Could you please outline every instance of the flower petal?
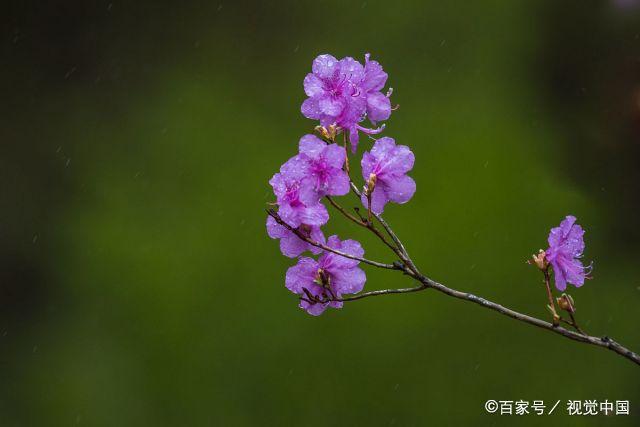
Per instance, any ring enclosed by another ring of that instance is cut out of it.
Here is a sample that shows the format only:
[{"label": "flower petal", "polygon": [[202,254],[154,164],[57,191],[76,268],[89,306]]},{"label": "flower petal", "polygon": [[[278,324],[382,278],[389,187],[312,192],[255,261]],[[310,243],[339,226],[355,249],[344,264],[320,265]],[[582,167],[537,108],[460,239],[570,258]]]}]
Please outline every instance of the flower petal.
[{"label": "flower petal", "polygon": [[315,186],[316,181],[314,176],[310,175],[305,178],[301,181],[298,196],[300,201],[307,206],[315,206],[320,200],[323,195],[318,193]]},{"label": "flower petal", "polygon": [[328,116],[336,117],[340,115],[345,107],[345,103],[344,99],[334,97],[330,95],[325,95],[319,99],[318,105],[320,110],[322,114],[326,114]]},{"label": "flower petal", "polygon": [[272,186],[275,195],[279,199],[284,196],[287,190],[285,180],[281,173],[275,173],[268,183]]},{"label": "flower petal", "polygon": [[348,127],[349,131],[349,140],[352,152],[354,154],[356,153],[358,144],[359,142],[359,134],[356,126],[355,125]]},{"label": "flower petal", "polygon": [[406,145],[397,145],[391,152],[383,172],[396,175],[405,174],[413,168],[415,161],[415,157],[411,150]]},{"label": "flower petal", "polygon": [[270,238],[275,239],[281,238],[287,235],[288,230],[283,226],[277,223],[275,219],[269,215],[266,223],[267,232]]},{"label": "flower petal", "polygon": [[386,72],[384,72],[382,66],[378,62],[373,60],[369,60],[369,53],[365,57],[365,67],[364,69],[365,75],[364,79],[362,83],[362,87],[367,91],[380,91],[384,86],[386,82],[388,76]]},{"label": "flower petal", "polygon": [[[326,241],[325,237],[320,227],[315,226],[311,226],[311,229],[310,238],[317,242],[324,244]],[[322,249],[317,247],[318,246],[309,245],[309,249],[312,253],[317,255],[318,254],[322,252]]]},{"label": "flower petal", "polygon": [[301,107],[301,111],[304,116],[310,119],[316,120],[320,119],[322,113],[318,104],[318,99],[321,97],[314,97],[312,98],[308,98],[302,103]]},{"label": "flower petal", "polygon": [[[333,274],[342,269],[347,269],[356,267],[360,261],[349,258],[327,251],[320,257],[319,262],[320,267],[325,269],[332,274]],[[364,256],[364,250],[359,242],[352,240],[341,241],[335,234],[327,240],[327,246],[347,254],[360,257]]]},{"label": "flower petal", "polygon": [[[313,303],[313,304],[301,299],[299,305],[299,307],[307,311],[307,313],[314,316],[318,316],[322,314],[331,303]],[[311,294],[315,294],[314,292],[310,290]],[[319,286],[315,285],[314,286],[321,289]],[[302,296],[305,298],[306,300],[306,296]]]},{"label": "flower petal", "polygon": [[387,196],[390,201],[401,204],[408,202],[412,197],[416,190],[416,183],[412,178],[406,175],[388,177],[383,181],[381,183]]},{"label": "flower petal", "polygon": [[313,246],[301,239],[294,233],[287,229],[287,234],[281,238],[280,243],[280,249],[282,254],[290,258],[294,258],[300,255],[306,251],[313,247]]},{"label": "flower petal", "polygon": [[554,279],[556,288],[560,291],[565,291],[566,289],[566,281],[565,274],[563,270],[558,263],[554,262],[550,262],[554,272]]},{"label": "flower petal", "polygon": [[346,157],[346,153],[345,148],[339,145],[334,143],[329,145],[323,143],[323,147],[322,156],[324,158],[328,165],[334,168],[340,169],[343,167]]},{"label": "flower petal", "polygon": [[369,152],[364,152],[361,162],[362,177],[366,181],[368,180],[370,175],[377,163],[377,159]]},{"label": "flower petal", "polygon": [[298,263],[287,270],[285,280],[285,286],[292,292],[301,295],[304,293],[303,288],[308,288],[314,285],[314,281],[318,268],[318,264],[314,259],[306,257],[301,257],[298,261]]},{"label": "flower petal", "polygon": [[345,57],[339,61],[339,74],[341,79],[346,79],[354,85],[359,85],[364,77],[364,68],[360,62],[351,57]]},{"label": "flower petal", "polygon": [[308,175],[308,159],[303,156],[297,155],[291,158],[281,166],[280,171],[283,177],[290,185],[294,182],[302,179]]},{"label": "flower petal", "polygon": [[367,95],[367,114],[371,122],[375,122],[384,120],[388,119],[391,114],[391,104],[389,99],[383,94],[379,92],[372,92]]},{"label": "flower petal", "polygon": [[301,225],[300,214],[300,209],[294,208],[290,204],[286,203],[279,204],[278,214],[283,221],[295,229]]},{"label": "flower petal", "polygon": [[585,269],[580,260],[576,259],[572,259],[567,262],[563,263],[564,273],[567,282],[577,287],[581,287],[584,283],[586,274]]},{"label": "flower petal", "polygon": [[338,60],[331,55],[327,54],[322,54],[315,58],[312,65],[312,73],[323,79],[327,79],[332,77],[336,71],[338,67]]},{"label": "flower petal", "polygon": [[328,186],[328,190],[327,194],[335,196],[339,196],[348,194],[350,190],[350,184],[348,176],[345,172],[339,169],[335,169],[335,171],[329,178]]},{"label": "flower petal", "polygon": [[[375,187],[371,197],[371,209],[373,213],[379,214],[383,213],[384,207],[389,200],[387,195],[381,184]],[[368,202],[367,198],[363,192],[361,200],[365,208],[368,209]]]},{"label": "flower petal", "polygon": [[364,271],[358,267],[353,268],[338,270],[336,272],[332,272],[332,287],[338,294],[354,294],[360,292],[363,288],[366,281],[366,275]]},{"label": "flower petal", "polygon": [[325,92],[323,80],[311,72],[305,76],[303,83],[304,89],[307,96],[312,97],[321,96]]},{"label": "flower petal", "polygon": [[300,139],[299,144],[299,152],[306,155],[311,158],[314,159],[318,158],[323,151],[327,147],[326,143],[316,136],[311,134],[306,134]]},{"label": "flower petal", "polygon": [[393,151],[396,147],[395,140],[389,137],[382,137],[377,140],[371,150],[371,154],[378,159],[385,159],[392,155]]},{"label": "flower petal", "polygon": [[310,225],[314,225],[318,226],[323,225],[329,220],[329,215],[327,210],[325,206],[321,203],[317,203],[314,205],[308,206],[301,211],[300,219],[302,223]]}]

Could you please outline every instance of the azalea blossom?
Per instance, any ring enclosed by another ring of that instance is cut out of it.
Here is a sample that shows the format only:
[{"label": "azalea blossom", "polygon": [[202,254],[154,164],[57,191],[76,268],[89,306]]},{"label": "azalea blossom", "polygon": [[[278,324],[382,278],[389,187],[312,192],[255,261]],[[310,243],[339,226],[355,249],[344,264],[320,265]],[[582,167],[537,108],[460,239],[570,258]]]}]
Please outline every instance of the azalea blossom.
[{"label": "azalea blossom", "polygon": [[[344,295],[358,293],[363,289],[366,279],[364,271],[358,267],[359,261],[341,256],[331,252],[325,251],[317,261],[311,258],[303,257],[299,259],[298,263],[287,270],[285,282],[287,289],[301,297],[299,306],[311,314],[316,316],[322,314],[327,307],[340,308],[344,305],[341,301],[331,301],[329,300],[340,298]],[[346,240],[342,241],[335,235],[328,238],[327,246],[351,255],[362,257],[365,253],[360,243],[354,240]],[[321,302],[314,301],[315,298]]]},{"label": "azalea blossom", "polygon": [[301,194],[305,191],[314,191],[307,185],[302,185],[302,181],[305,176],[307,166],[307,161],[299,156],[294,156],[281,166],[280,172],[275,174],[269,182],[273,189],[277,199],[277,203],[279,207],[278,214],[286,223],[292,227],[297,228],[303,224],[311,226],[319,226],[324,224],[329,220],[329,215],[324,205],[317,201],[310,203],[304,203],[302,199],[309,201],[313,199],[313,197]]},{"label": "azalea blossom", "polygon": [[369,204],[367,193],[371,192],[371,210],[375,213],[379,214],[383,212],[385,206],[389,201],[401,204],[410,200],[416,189],[416,183],[412,178],[406,175],[413,167],[415,159],[414,155],[408,147],[403,145],[396,145],[394,139],[388,137],[384,137],[377,140],[370,152],[365,152],[361,162],[363,179],[368,183],[362,194],[362,202],[367,209]]},{"label": "azalea blossom", "polygon": [[331,195],[338,196],[348,194],[350,187],[348,175],[342,170],[346,157],[345,149],[337,144],[327,144],[319,138],[313,135],[308,134],[301,138],[299,144],[299,156],[305,162],[304,171],[304,176],[302,179],[302,186],[309,186],[301,192],[304,201],[310,203],[319,200],[322,196]]},{"label": "azalea blossom", "polygon": [[583,266],[581,259],[585,246],[583,238],[584,232],[583,228],[577,224],[574,216],[569,215],[560,223],[559,227],[552,228],[548,238],[549,247],[545,252],[546,259],[553,268],[556,289],[563,291],[566,289],[566,284],[569,283],[577,287],[583,286],[584,282],[591,270],[591,266]]},{"label": "azalea blossom", "polygon": [[375,134],[381,132],[384,127],[373,129],[364,127],[359,124],[368,114],[372,124],[388,118],[391,112],[390,100],[380,92],[386,81],[387,75],[377,61],[369,61],[369,54],[365,58],[365,66],[349,56],[339,60],[331,55],[324,54],[318,56],[312,63],[312,72],[305,77],[303,84],[305,92],[308,97],[301,106],[302,113],[308,118],[320,121],[322,126],[336,125],[348,132],[352,149],[355,153],[359,138],[359,131],[369,134]]}]

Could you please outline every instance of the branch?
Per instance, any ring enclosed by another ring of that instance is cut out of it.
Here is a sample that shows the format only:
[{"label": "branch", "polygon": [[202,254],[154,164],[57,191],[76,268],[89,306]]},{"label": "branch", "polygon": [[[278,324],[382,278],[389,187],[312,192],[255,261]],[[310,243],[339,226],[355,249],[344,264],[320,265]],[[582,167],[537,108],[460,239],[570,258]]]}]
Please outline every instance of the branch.
[{"label": "branch", "polygon": [[308,237],[296,228],[292,227],[281,219],[279,215],[272,209],[267,209],[266,212],[275,219],[277,223],[291,231],[299,238],[313,246],[320,248],[326,251],[334,253],[343,257],[356,260],[376,267],[395,270],[401,269],[398,265],[381,263],[346,253],[332,248],[322,243],[316,241]]},{"label": "branch", "polygon": [[[282,221],[273,210],[266,211],[282,225],[292,231],[300,238],[313,245],[349,258],[356,259],[377,267],[400,270],[422,284],[411,288],[389,289],[372,291],[341,298],[331,298],[325,302],[334,301],[348,302],[376,296],[409,293],[432,289],[458,299],[471,302],[511,318],[555,333],[572,340],[608,349],[640,366],[640,356],[607,336],[598,337],[572,331],[534,317],[513,310],[473,294],[452,289],[421,274],[412,261],[398,237],[380,215],[374,214],[401,251],[406,257],[405,264],[397,262],[392,265],[382,264],[345,254],[311,240]],[[352,182],[352,189],[358,194],[358,190]]]},{"label": "branch", "polygon": [[472,294],[454,290],[427,277],[422,275],[413,275],[408,272],[406,272],[427,287],[432,288],[453,297],[471,302],[517,320],[548,330],[573,340],[601,347],[607,348],[639,365],[640,365],[640,356],[606,336],[601,338],[571,331],[553,324],[531,316],[523,314],[498,304]]},{"label": "branch", "polygon": [[392,294],[408,293],[420,291],[427,289],[434,289],[449,296],[474,303],[519,321],[530,324],[537,327],[548,330],[572,340],[601,347],[606,348],[635,363],[640,365],[640,356],[607,336],[601,337],[592,336],[575,332],[531,316],[516,311],[505,307],[499,304],[473,294],[460,291],[450,288],[423,275],[414,273],[408,269],[404,269],[404,273],[410,276],[422,284],[412,288],[390,289],[380,290],[363,293],[348,297],[336,299],[334,300],[344,302],[357,300],[369,297]]}]

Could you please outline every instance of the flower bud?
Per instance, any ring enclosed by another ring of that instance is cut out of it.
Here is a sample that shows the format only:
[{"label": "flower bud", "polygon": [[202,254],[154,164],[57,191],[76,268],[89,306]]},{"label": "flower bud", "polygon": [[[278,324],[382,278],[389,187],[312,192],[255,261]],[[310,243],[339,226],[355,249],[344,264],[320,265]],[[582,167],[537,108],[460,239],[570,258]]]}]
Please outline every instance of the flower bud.
[{"label": "flower bud", "polygon": [[532,255],[532,260],[528,261],[528,263],[537,266],[540,270],[545,271],[546,271],[549,265],[549,264],[546,258],[546,254],[544,250],[541,249],[537,254]]},{"label": "flower bud", "polygon": [[375,188],[375,187],[377,180],[377,175],[374,173],[370,173],[368,181],[367,179],[366,193],[367,195],[371,195]]},{"label": "flower bud", "polygon": [[339,128],[334,124],[332,124],[327,127],[321,126],[319,125],[315,127],[315,131],[319,133],[324,139],[329,141],[334,142],[337,134],[338,134],[339,130]]},{"label": "flower bud", "polygon": [[573,299],[569,294],[563,293],[560,297],[556,298],[558,305],[561,309],[573,314],[574,312],[575,314],[575,307]]}]

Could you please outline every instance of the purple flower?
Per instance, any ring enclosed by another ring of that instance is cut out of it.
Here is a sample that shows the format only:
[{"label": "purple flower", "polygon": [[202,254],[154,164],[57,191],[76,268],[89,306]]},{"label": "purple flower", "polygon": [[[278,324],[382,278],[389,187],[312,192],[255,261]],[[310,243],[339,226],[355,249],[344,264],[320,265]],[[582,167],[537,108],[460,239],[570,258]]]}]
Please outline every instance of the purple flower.
[{"label": "purple flower", "polygon": [[[268,235],[273,239],[280,239],[280,249],[283,255],[292,258],[296,257],[308,250],[314,254],[318,254],[323,251],[316,246],[310,244],[301,239],[294,233],[285,227],[281,225],[272,217],[268,215],[266,224]],[[297,229],[305,235],[317,242],[324,243],[325,239],[320,227],[305,224],[301,224]]]},{"label": "purple flower", "polygon": [[[359,261],[348,258],[329,252],[324,252],[317,261],[313,259],[305,257],[300,258],[297,264],[289,269],[286,274],[286,287],[292,292],[301,296],[300,307],[304,309],[309,313],[316,316],[322,314],[327,307],[341,308],[343,303],[338,301],[324,302],[310,302],[307,293],[322,300],[334,298],[340,298],[345,294],[352,294],[360,292],[363,288],[366,278],[364,271],[358,267]],[[352,240],[341,241],[335,234],[328,239],[327,245],[332,248],[356,256],[364,256],[364,251],[359,242]]]},{"label": "purple flower", "polygon": [[[325,195],[344,195],[349,192],[350,186],[348,175],[342,169],[344,163],[346,158],[346,153],[344,148],[334,143],[328,145],[316,136],[308,134],[304,136],[300,139],[299,146],[300,157],[306,162],[305,169],[305,175],[302,180],[302,185],[311,187],[312,191],[306,189],[302,193],[304,203],[311,203],[318,200]],[[311,201],[305,197],[313,197]]]},{"label": "purple flower", "polygon": [[585,279],[591,270],[590,266],[585,267],[580,260],[585,246],[583,238],[584,231],[580,225],[576,224],[576,218],[573,216],[568,216],[561,222],[559,227],[553,228],[550,232],[548,239],[549,247],[545,252],[547,260],[553,268],[556,288],[561,291],[566,290],[566,282],[578,287],[583,285]]},{"label": "purple flower", "polygon": [[[296,228],[304,224],[311,226],[319,226],[324,224],[328,221],[329,217],[328,213],[324,205],[317,201],[309,203],[313,196],[305,193],[314,191],[309,185],[302,185],[302,181],[306,176],[306,170],[308,165],[308,161],[300,156],[294,156],[281,166],[280,172],[275,174],[269,182],[273,189],[277,199],[277,203],[279,207],[278,214],[286,223],[292,227]],[[302,202],[306,199],[307,203]]]},{"label": "purple flower", "polygon": [[[371,210],[376,213],[382,213],[386,203],[390,201],[402,204],[410,200],[416,189],[415,181],[405,174],[412,169],[414,164],[414,155],[408,147],[403,145],[396,146],[394,139],[388,137],[384,137],[377,140],[370,152],[365,152],[361,162],[363,179],[374,188],[371,197]],[[368,201],[364,191],[362,197],[363,206],[368,207]]]},{"label": "purple flower", "polygon": [[368,114],[372,123],[381,120],[385,120],[389,117],[391,110],[389,98],[380,92],[386,81],[387,75],[376,61],[369,61],[369,55],[365,55],[366,61],[364,68],[361,63],[350,57],[346,57],[340,60],[328,54],[318,56],[312,63],[312,73],[307,74],[303,83],[305,92],[309,98],[304,101],[301,107],[302,114],[311,119],[320,120],[321,125],[326,127],[333,124],[349,131],[352,150],[355,152],[359,138],[358,131],[373,134],[381,132],[383,127],[376,129],[369,129],[358,125]]}]

